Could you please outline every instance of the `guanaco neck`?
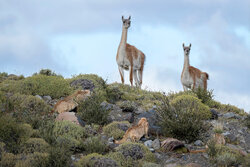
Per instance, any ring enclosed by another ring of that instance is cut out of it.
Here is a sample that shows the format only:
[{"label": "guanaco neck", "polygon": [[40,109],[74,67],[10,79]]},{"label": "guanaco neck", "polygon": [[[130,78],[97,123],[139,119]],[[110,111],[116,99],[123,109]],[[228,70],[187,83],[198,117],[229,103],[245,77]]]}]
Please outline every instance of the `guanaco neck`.
[{"label": "guanaco neck", "polygon": [[128,29],[124,27],[122,29],[122,34],[120,44],[120,46],[124,46],[125,47],[127,43],[127,33]]},{"label": "guanaco neck", "polygon": [[190,66],[189,61],[189,55],[185,53],[184,54],[184,64],[183,71],[188,70],[189,66]]}]

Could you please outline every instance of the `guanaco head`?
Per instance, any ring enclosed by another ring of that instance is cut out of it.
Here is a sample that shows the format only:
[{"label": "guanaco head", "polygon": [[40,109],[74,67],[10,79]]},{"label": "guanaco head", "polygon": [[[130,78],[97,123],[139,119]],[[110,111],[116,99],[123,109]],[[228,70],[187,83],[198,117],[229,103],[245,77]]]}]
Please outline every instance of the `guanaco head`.
[{"label": "guanaco head", "polygon": [[130,25],[131,21],[130,22],[131,17],[130,15],[128,19],[124,19],[124,16],[122,16],[123,27],[127,29],[131,26]]},{"label": "guanaco head", "polygon": [[183,44],[183,48],[185,55],[189,55],[191,48],[191,42],[189,46],[185,46],[184,42]]},{"label": "guanaco head", "polygon": [[143,124],[148,123],[147,119],[144,117],[143,117],[139,120],[138,125],[142,125]]}]

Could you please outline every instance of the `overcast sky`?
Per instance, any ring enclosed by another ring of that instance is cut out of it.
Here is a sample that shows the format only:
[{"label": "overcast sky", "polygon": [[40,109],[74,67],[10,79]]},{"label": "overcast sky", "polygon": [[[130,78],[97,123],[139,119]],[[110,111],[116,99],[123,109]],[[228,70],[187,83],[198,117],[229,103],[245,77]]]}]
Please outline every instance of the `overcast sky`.
[{"label": "overcast sky", "polygon": [[[66,77],[81,73],[93,73],[101,76],[109,82],[121,82],[115,58],[121,35],[122,26],[121,15],[127,17],[131,14],[132,20],[128,33],[128,43],[132,44],[145,53],[146,59],[143,81],[143,88],[148,90],[173,91],[178,91],[182,90],[180,78],[184,60],[184,55],[182,47],[183,42],[187,45],[191,42],[190,64],[211,75],[208,83],[208,89],[214,89],[215,99],[225,103],[229,103],[245,109],[248,113],[250,109],[250,9],[250,0],[232,0],[154,0],[150,1],[142,0],[47,0],[0,0],[0,72],[5,72],[29,76],[43,68],[48,68]],[[126,74],[126,83],[128,83],[128,74]]]}]

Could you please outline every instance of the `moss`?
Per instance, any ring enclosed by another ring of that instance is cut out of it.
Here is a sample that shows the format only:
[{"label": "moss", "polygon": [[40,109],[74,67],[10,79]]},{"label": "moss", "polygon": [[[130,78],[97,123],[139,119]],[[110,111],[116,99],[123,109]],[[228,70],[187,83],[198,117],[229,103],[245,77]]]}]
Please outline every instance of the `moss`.
[{"label": "moss", "polygon": [[49,164],[49,154],[47,153],[33,152],[35,153],[26,155],[26,159],[24,160],[18,160],[16,163],[15,167],[47,167]]},{"label": "moss", "polygon": [[17,123],[16,120],[11,117],[7,115],[2,115],[4,116],[0,116],[0,141],[3,141],[6,145],[6,149],[10,151],[11,152],[16,153],[19,149],[21,144],[27,140],[29,139],[33,132],[33,130],[29,125],[25,124]]},{"label": "moss", "polygon": [[36,75],[35,75],[34,76],[28,77],[22,80],[15,81],[13,80],[6,80],[1,83],[0,84],[0,90],[4,91],[5,92],[17,93],[29,95],[39,95],[43,96],[48,95],[52,97],[53,98],[59,98],[65,96],[67,96],[73,92],[73,88],[71,88],[68,82],[63,77],[59,76]]},{"label": "moss", "polygon": [[179,154],[186,153],[188,153],[188,149],[186,147],[183,147],[175,149],[175,152]]},{"label": "moss", "polygon": [[101,154],[105,153],[108,149],[107,145],[104,142],[101,138],[100,136],[91,136],[93,137],[88,137],[84,142],[84,150],[88,153],[99,153]]},{"label": "moss", "polygon": [[48,143],[43,139],[41,138],[32,138],[28,139],[22,146],[21,151],[23,153],[29,154],[28,153],[40,152],[43,153],[48,152],[50,147]]},{"label": "moss", "polygon": [[101,166],[99,165],[103,166],[118,167],[119,167],[118,163],[116,161],[109,157],[103,156],[99,154],[95,153],[82,157],[77,163],[76,161],[75,166],[78,167],[90,167]]},{"label": "moss", "polygon": [[72,148],[75,149],[79,147],[82,148],[82,143],[83,139],[87,136],[85,132],[85,129],[80,126],[73,123],[69,121],[59,121],[57,122],[56,122],[54,127],[53,130],[53,135],[55,136],[56,142],[60,145],[67,145]]},{"label": "moss", "polygon": [[130,123],[128,121],[116,122],[117,121],[113,122],[105,126],[103,129],[104,134],[110,137],[114,137],[115,140],[120,139],[122,138],[125,133],[125,131],[120,128],[119,129],[119,125],[124,125],[128,127],[130,127]]}]

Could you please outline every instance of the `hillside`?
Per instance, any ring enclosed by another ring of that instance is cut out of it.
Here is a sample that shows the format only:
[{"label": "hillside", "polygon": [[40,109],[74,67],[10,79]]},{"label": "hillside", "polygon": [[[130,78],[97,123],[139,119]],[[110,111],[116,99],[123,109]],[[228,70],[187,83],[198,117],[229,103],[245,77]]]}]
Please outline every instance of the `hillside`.
[{"label": "hillside", "polygon": [[[223,104],[213,99],[213,90],[205,91],[201,90],[182,92],[155,92],[139,89],[118,83],[107,84],[105,80],[94,74],[81,74],[68,79],[54,73],[50,70],[45,69],[29,77],[10,75],[6,73],[0,73],[0,166],[7,167],[59,167],[72,166],[76,167],[89,166],[103,167],[107,166],[114,167],[128,167],[132,166],[145,167],[160,167],[187,166],[191,167],[216,166],[250,166],[250,116],[241,109],[229,104]],[[141,118],[146,118],[149,124],[148,135],[135,142],[129,140],[119,145],[114,141],[119,141],[130,127],[135,127]]]}]

